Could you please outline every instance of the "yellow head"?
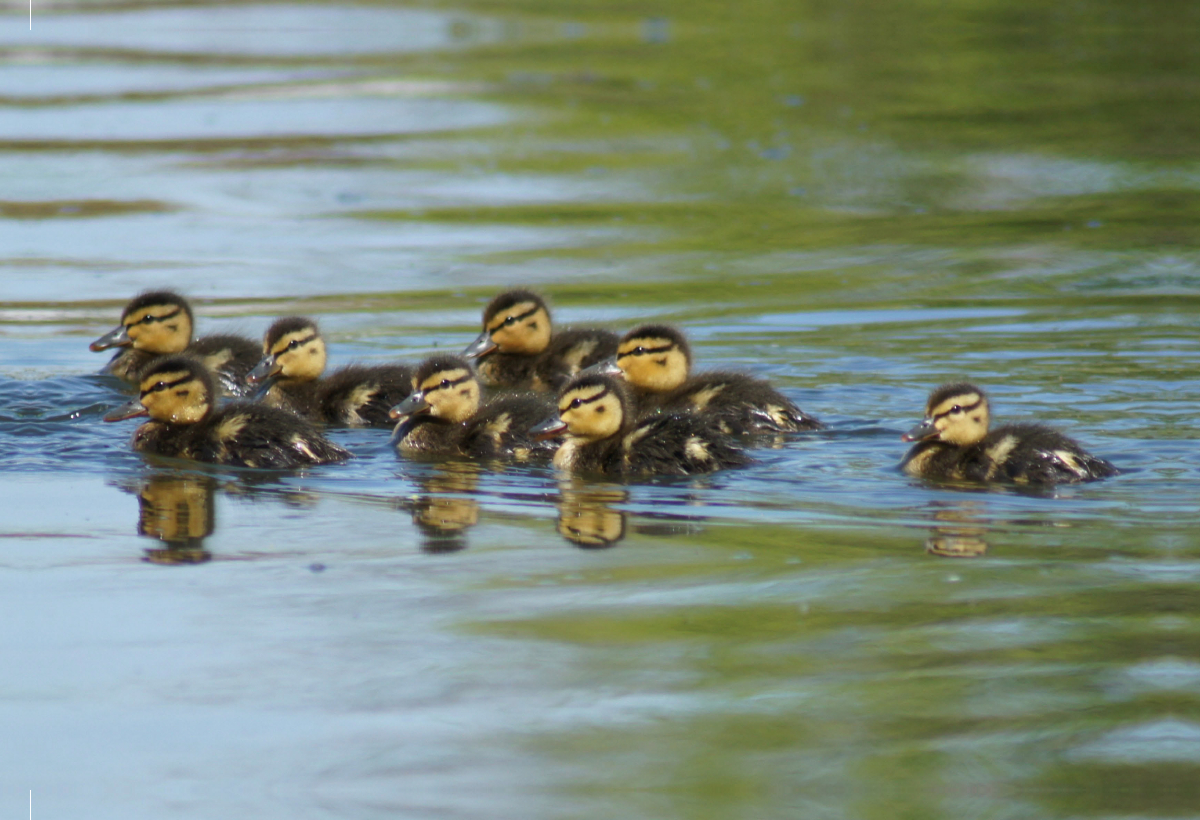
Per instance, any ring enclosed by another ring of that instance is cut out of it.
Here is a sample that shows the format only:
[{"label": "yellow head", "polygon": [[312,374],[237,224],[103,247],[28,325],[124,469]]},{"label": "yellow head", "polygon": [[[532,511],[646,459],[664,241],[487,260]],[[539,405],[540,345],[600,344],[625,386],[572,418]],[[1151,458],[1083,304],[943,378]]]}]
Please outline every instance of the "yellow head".
[{"label": "yellow head", "polygon": [[290,317],[276,321],[264,335],[264,358],[251,372],[248,377],[252,381],[275,378],[299,382],[311,381],[319,378],[325,369],[327,358],[326,346],[314,321],[302,317]]},{"label": "yellow head", "polygon": [[95,352],[114,347],[131,346],[137,350],[159,355],[165,355],[183,352],[191,342],[193,330],[193,318],[191,309],[187,301],[177,294],[167,291],[156,291],[142,294],[132,300],[124,309],[120,325],[91,344],[90,348]]},{"label": "yellow head", "polygon": [[674,328],[662,325],[644,325],[625,335],[619,344],[616,361],[628,382],[639,390],[651,392],[668,392],[681,386],[689,375],[691,363],[690,349],[682,333]]},{"label": "yellow head", "polygon": [[437,356],[422,363],[413,379],[414,392],[403,402],[392,409],[391,414],[393,418],[420,413],[424,413],[454,423],[465,421],[475,414],[480,404],[480,387],[466,360],[456,356]]},{"label": "yellow head", "polygon": [[493,351],[526,355],[538,355],[548,347],[551,336],[551,322],[547,306],[540,296],[530,291],[515,290],[503,293],[493,299],[485,309],[483,316],[483,332],[463,353],[472,358],[484,356]]},{"label": "yellow head", "polygon": [[111,421],[146,415],[157,421],[173,424],[191,424],[203,420],[213,408],[213,397],[218,394],[213,377],[200,362],[185,356],[171,356],[157,359],[141,372],[139,379],[139,398],[105,415],[104,420]]},{"label": "yellow head", "polygon": [[973,385],[965,383],[956,383],[942,386],[933,391],[927,403],[924,420],[905,435],[902,439],[909,441],[935,440],[958,446],[969,446],[982,440],[987,434],[990,420],[988,400],[983,391]]},{"label": "yellow head", "polygon": [[617,434],[622,428],[629,403],[623,385],[611,377],[600,375],[580,375],[568,384],[558,400],[559,419],[570,436],[587,441],[601,440]]}]

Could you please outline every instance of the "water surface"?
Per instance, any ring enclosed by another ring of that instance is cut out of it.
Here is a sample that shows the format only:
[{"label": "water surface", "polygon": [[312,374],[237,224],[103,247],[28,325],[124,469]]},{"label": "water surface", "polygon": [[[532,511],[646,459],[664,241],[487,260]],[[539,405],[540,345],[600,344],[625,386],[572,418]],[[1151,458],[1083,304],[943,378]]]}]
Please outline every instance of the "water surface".
[{"label": "water surface", "polygon": [[[1027,2],[891,6],[883,3],[575,4],[463,2],[423,4],[65,3],[5,18],[0,96],[0,640],[7,667],[0,679],[0,791],[48,816],[463,817],[1191,817],[1200,752],[1196,634],[1200,385],[1195,63],[1185,8],[1171,24],[1117,1],[1053,8]],[[620,484],[565,480],[547,468],[401,461],[379,431],[331,430],[355,460],[299,473],[263,473],[143,459],[127,449],[132,425],[99,421],[125,395],[87,348],[137,290],[171,285],[194,297],[201,331],[259,335],[277,315],[319,317],[335,364],[408,360],[466,345],[488,297],[509,284],[537,285],[553,299],[556,321],[623,328],[653,318],[685,326],[702,367],[741,368],[769,378],[830,428],[755,450],[755,465],[709,477]],[[901,442],[933,385],[967,377],[990,390],[997,419],[1051,422],[1122,468],[1115,480],[1042,492],[928,485],[897,473]]]}]

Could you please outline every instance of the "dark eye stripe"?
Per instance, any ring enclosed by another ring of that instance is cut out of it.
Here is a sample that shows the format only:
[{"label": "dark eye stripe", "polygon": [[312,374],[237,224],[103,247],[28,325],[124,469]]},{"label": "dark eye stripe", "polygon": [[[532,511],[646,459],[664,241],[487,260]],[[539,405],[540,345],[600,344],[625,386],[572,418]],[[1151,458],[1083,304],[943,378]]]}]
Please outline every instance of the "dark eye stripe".
[{"label": "dark eye stripe", "polygon": [[182,308],[176,308],[173,312],[160,316],[156,316],[148,314],[135,322],[127,326],[135,324],[148,324],[166,321],[177,316],[182,312]]},{"label": "dark eye stripe", "polygon": [[610,391],[606,388],[594,396],[587,398],[576,397],[564,405],[560,406],[560,412],[565,412],[570,409],[573,402],[579,402],[578,406],[592,403],[608,395]]},{"label": "dark eye stripe", "polygon": [[[969,412],[979,407],[982,402],[982,398],[970,406],[960,405],[959,408],[962,412]],[[941,419],[951,414],[954,410],[948,410],[948,411],[935,415],[933,419]]]},{"label": "dark eye stripe", "polygon": [[506,318],[499,324],[489,328],[489,333],[499,329],[507,322],[511,319],[514,322],[530,317],[540,309],[536,306],[535,307],[524,313]]},{"label": "dark eye stripe", "polygon": [[443,380],[444,383],[439,383],[427,388],[422,389],[425,394],[437,390],[448,389],[466,382],[474,378],[470,375],[465,375],[457,379],[451,380]]},{"label": "dark eye stripe", "polygon": [[300,346],[305,345],[313,341],[318,337],[315,333],[311,335],[300,339],[295,339],[291,341],[285,346],[276,351],[275,350],[275,355]]},{"label": "dark eye stripe", "polygon": [[[667,344],[662,346],[651,348],[642,346],[641,349],[642,355],[666,352],[674,348],[674,344]],[[619,353],[617,357],[619,359],[635,355],[637,348],[623,353]]]},{"label": "dark eye stripe", "polygon": [[145,396],[151,393],[172,388],[187,382],[193,380],[193,376],[187,375],[175,381],[167,383],[159,383],[150,389],[141,391],[141,396]]}]

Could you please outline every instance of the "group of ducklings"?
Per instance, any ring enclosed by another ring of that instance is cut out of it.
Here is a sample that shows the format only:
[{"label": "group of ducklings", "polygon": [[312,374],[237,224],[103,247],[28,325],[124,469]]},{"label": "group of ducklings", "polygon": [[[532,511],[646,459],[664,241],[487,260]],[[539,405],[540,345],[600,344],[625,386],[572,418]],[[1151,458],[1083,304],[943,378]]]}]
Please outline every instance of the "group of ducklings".
[{"label": "group of ducklings", "polygon": [[[186,300],[172,291],[139,294],[124,308],[120,325],[91,344],[92,351],[121,348],[104,370],[138,386],[139,397],[105,415],[106,422],[148,415],[132,437],[135,451],[223,464],[263,468],[288,468],[343,460],[351,454],[324,437],[317,426],[394,427],[392,440],[400,453],[528,460],[544,456],[564,471],[622,476],[700,474],[749,462],[743,446],[758,437],[823,429],[823,425],[766,382],[738,372],[692,372],[693,356],[684,335],[675,327],[647,323],[622,336],[604,329],[578,328],[554,331],[545,299],[530,290],[510,290],[495,297],[484,309],[482,333],[459,355],[437,355],[418,365],[348,366],[325,377],[326,347],[315,322],[303,317],[283,318],[269,326],[261,346],[246,338],[224,335],[193,339],[194,315]],[[944,385],[931,394],[923,421],[902,437],[914,444],[900,466],[910,476],[978,482],[1056,483],[1099,479],[1117,473],[1112,464],[1088,454],[1076,441],[1040,424],[1009,425],[990,431],[988,400],[978,387],[963,383]],[[222,395],[236,399],[218,407]]]}]

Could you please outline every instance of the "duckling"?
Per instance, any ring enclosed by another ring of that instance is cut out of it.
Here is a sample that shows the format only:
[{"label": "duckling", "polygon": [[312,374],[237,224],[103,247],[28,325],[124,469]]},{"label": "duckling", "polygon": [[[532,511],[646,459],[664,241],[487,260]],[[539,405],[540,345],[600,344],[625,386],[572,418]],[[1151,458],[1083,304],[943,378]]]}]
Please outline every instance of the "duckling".
[{"label": "duckling", "polygon": [[567,471],[629,476],[699,474],[748,463],[749,459],[717,427],[711,419],[689,413],[654,414],[639,419],[635,416],[633,400],[624,382],[614,377],[596,373],[586,373],[573,378],[558,399],[558,414],[532,430],[535,435],[554,435],[565,431],[566,439],[554,456],[554,467]]},{"label": "duckling", "polygon": [[707,372],[689,376],[693,357],[684,334],[676,328],[664,325],[648,324],[634,329],[621,338],[615,358],[602,363],[597,369],[606,374],[623,376],[634,389],[640,413],[692,411],[714,420],[722,431],[731,434],[760,434],[817,430],[824,427],[816,418],[802,412],[795,404],[764,380],[734,372]]},{"label": "duckling", "polygon": [[476,367],[480,382],[492,388],[521,388],[539,391],[557,391],[578,372],[615,354],[617,346],[617,334],[601,329],[567,329],[552,333],[549,309],[540,295],[528,290],[511,290],[496,296],[486,307],[483,314],[483,332],[462,352],[468,359],[478,359]]},{"label": "duckling", "polygon": [[412,369],[404,365],[361,366],[353,365],[341,368],[325,379],[320,378],[326,364],[326,347],[315,322],[305,317],[289,317],[274,322],[264,336],[262,360],[246,376],[250,383],[261,384],[259,400],[268,405],[286,410],[315,422],[356,427],[392,427],[388,411],[412,392]]},{"label": "duckling", "polygon": [[140,397],[104,415],[105,422],[148,415],[151,419],[136,430],[132,440],[133,449],[142,452],[226,465],[260,468],[291,468],[344,460],[350,456],[348,452],[324,438],[311,424],[285,411],[257,404],[235,403],[218,409],[214,408],[217,389],[214,377],[200,361],[186,356],[168,356],[156,360],[143,369],[139,386]]},{"label": "duckling", "polygon": [[968,382],[942,385],[932,392],[927,403],[924,420],[902,437],[903,441],[916,442],[901,463],[901,469],[908,474],[922,478],[959,480],[977,482],[1008,481],[1024,484],[1043,484],[1088,481],[1116,475],[1118,471],[1112,464],[1088,453],[1074,440],[1050,428],[1035,424],[1006,425],[989,432],[989,402],[983,391]]},{"label": "duckling", "polygon": [[401,419],[392,438],[400,452],[407,454],[461,455],[477,458],[514,457],[519,460],[526,460],[539,454],[551,455],[555,444],[533,439],[527,431],[550,411],[551,405],[542,398],[530,395],[515,395],[480,403],[480,387],[467,361],[460,356],[440,355],[428,359],[419,366],[413,380],[413,393],[390,411],[393,419]]},{"label": "duckling", "polygon": [[121,348],[103,370],[131,384],[139,384],[141,369],[158,356],[170,354],[185,353],[199,359],[216,375],[225,395],[240,396],[248,393],[245,377],[260,359],[258,347],[253,341],[234,335],[214,335],[192,340],[194,320],[192,309],[186,299],[172,291],[153,291],[140,294],[130,301],[123,310],[120,325],[91,343],[89,349],[96,353],[115,347]]}]

